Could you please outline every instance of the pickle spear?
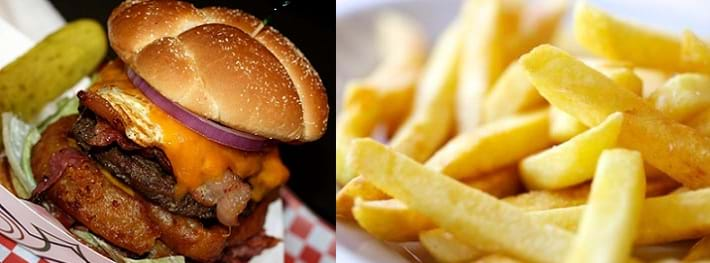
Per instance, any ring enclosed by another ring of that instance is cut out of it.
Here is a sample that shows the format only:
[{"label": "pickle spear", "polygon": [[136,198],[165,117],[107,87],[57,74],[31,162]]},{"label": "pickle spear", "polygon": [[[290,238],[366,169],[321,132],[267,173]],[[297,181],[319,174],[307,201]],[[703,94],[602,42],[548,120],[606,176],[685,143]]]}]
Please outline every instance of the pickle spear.
[{"label": "pickle spear", "polygon": [[83,19],[69,23],[45,38],[31,49],[11,63],[0,69],[0,112],[10,111],[16,114],[26,121],[30,121],[46,104],[70,88],[82,78],[94,70],[104,57],[107,49],[107,44],[104,31],[100,24],[93,20]]}]

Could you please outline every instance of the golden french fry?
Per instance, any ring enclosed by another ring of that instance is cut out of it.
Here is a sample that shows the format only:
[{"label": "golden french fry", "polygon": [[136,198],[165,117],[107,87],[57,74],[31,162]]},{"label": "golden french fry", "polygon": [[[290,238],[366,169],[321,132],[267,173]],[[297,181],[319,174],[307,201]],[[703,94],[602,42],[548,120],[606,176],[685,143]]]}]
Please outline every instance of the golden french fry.
[{"label": "golden french fry", "polygon": [[[433,224],[430,220],[411,210],[407,209],[406,205],[395,199],[379,201],[387,196],[361,177],[357,177],[345,186],[338,194],[336,201],[336,212],[340,217],[351,218],[356,213],[355,218],[362,228],[383,240],[394,241],[413,241],[416,233],[432,228]],[[465,184],[497,197],[507,196],[518,192],[522,187],[514,167],[502,169],[502,170],[462,182]],[[358,209],[354,209],[355,199],[360,199]]]},{"label": "golden french fry", "polygon": [[657,89],[663,86],[667,81],[671,75],[665,72],[659,70],[647,68],[641,68],[637,67],[632,70],[640,78],[643,84],[642,97],[646,98]]},{"label": "golden french fry", "polygon": [[[710,219],[706,216],[710,211],[710,189],[705,189],[694,190],[646,199],[643,204],[637,236],[634,244],[656,244],[698,238],[710,235]],[[586,206],[571,207],[529,212],[527,214],[536,220],[561,227],[574,232]]]},{"label": "golden french fry", "polygon": [[624,123],[618,139],[620,146],[640,151],[649,163],[689,188],[696,189],[710,185],[710,137],[701,135],[694,129],[667,119],[661,115],[624,114]]},{"label": "golden french fry", "polygon": [[511,257],[499,254],[493,254],[481,258],[472,262],[477,263],[520,263],[523,261],[520,261]]},{"label": "golden french fry", "polygon": [[523,186],[517,171],[517,167],[508,167],[495,172],[474,178],[462,180],[462,183],[480,190],[496,197],[501,198],[519,193],[523,188]]},{"label": "golden french fry", "polygon": [[588,127],[577,120],[576,118],[554,106],[551,106],[549,111],[550,117],[550,126],[549,131],[551,140],[555,142],[560,143],[564,142],[572,138],[577,135],[582,133],[588,129]]},{"label": "golden french fry", "polygon": [[645,178],[642,158],[638,152],[621,149],[610,149],[601,153],[592,185],[590,196],[572,246],[566,257],[566,262],[623,262],[629,259],[633,240],[638,226],[645,189]]},{"label": "golden french fry", "polygon": [[580,122],[576,118],[554,106],[551,106],[549,111],[550,117],[550,124],[549,131],[551,140],[555,142],[560,143],[564,142],[572,138],[577,135],[582,133],[588,129],[588,127]]},{"label": "golden french fry", "polygon": [[393,130],[402,122],[409,112],[412,104],[415,84],[418,80],[427,55],[426,37],[420,26],[411,18],[399,13],[385,12],[378,16],[375,22],[376,36],[380,53],[381,62],[372,74],[364,80],[370,86],[375,87],[379,94],[379,105],[377,105],[381,121],[389,126],[389,130]]},{"label": "golden french fry", "polygon": [[685,31],[681,40],[681,53],[682,59],[685,64],[685,68],[691,71],[694,71],[706,73],[710,73],[710,46],[697,37],[696,35],[689,31]]},{"label": "golden french fry", "polygon": [[541,224],[518,209],[493,197],[425,167],[415,161],[384,146],[370,139],[356,139],[353,143],[350,161],[353,168],[357,170],[374,185],[395,198],[400,200],[413,210],[430,219],[438,226],[450,232],[463,241],[472,246],[483,244],[498,248],[502,252],[531,262],[560,262],[568,248],[573,235],[556,227]]},{"label": "golden french fry", "polygon": [[493,84],[507,64],[504,60],[505,55],[504,44],[506,35],[513,33],[517,28],[520,5],[515,1],[483,0],[469,0],[464,3],[460,16],[460,20],[463,28],[463,40],[464,46],[461,53],[462,59],[459,67],[456,106],[457,127],[460,132],[472,131],[480,125],[482,116],[482,106],[485,94],[489,88]]},{"label": "golden french fry", "polygon": [[608,77],[618,86],[625,89],[629,90],[635,94],[641,97],[643,90],[643,83],[639,76],[635,73],[632,69],[624,67],[599,67],[598,70],[603,74]]},{"label": "golden french fry", "polygon": [[434,170],[439,171],[454,178],[475,177],[515,163],[522,158],[530,154],[538,151],[550,145],[548,134],[548,112],[543,110],[523,115],[510,117],[491,123],[471,132],[460,134],[451,140],[427,161],[426,165]]},{"label": "golden french fry", "polygon": [[[590,183],[582,184],[562,189],[552,190],[540,190],[532,191],[517,195],[504,198],[503,200],[512,204],[526,211],[542,210],[567,207],[582,205],[586,203],[590,188]],[[646,198],[655,197],[669,194],[678,188],[680,184],[674,180],[664,175],[659,175],[650,178],[647,173],[646,190]]]},{"label": "golden french fry", "polygon": [[483,102],[483,121],[486,123],[505,117],[541,106],[545,104],[544,100],[528,80],[522,67],[517,63],[512,63],[502,74],[495,84],[490,92],[485,98]]},{"label": "golden french fry", "polygon": [[357,84],[351,84],[346,90],[346,104],[343,111],[338,117],[336,128],[336,178],[339,183],[344,185],[357,175],[347,169],[345,161],[350,142],[354,138],[365,137],[369,136],[377,122],[379,111],[377,105],[377,90]]},{"label": "golden french fry", "polygon": [[527,52],[534,47],[551,41],[557,32],[558,27],[568,7],[569,1],[565,0],[546,0],[527,5],[522,12],[517,33],[507,38],[509,44],[507,49],[511,50],[506,53],[510,56],[504,61],[513,61],[517,60],[519,56]]},{"label": "golden french fry", "polygon": [[505,198],[502,200],[522,209],[528,211],[542,210],[574,206],[581,205],[586,203],[590,188],[589,182],[575,186],[556,190],[538,190],[532,191],[518,195]]},{"label": "golden french fry", "polygon": [[665,85],[655,90],[647,99],[650,104],[670,118],[677,121],[682,122],[694,116],[703,110],[710,107],[710,77],[706,75],[694,73],[685,73],[676,75],[667,81]]},{"label": "golden french fry", "polygon": [[671,71],[676,71],[681,64],[681,46],[680,41],[672,36],[628,23],[617,19],[607,14],[601,10],[588,4],[584,1],[578,1],[574,11],[574,32],[578,42],[593,54],[613,60],[627,61],[636,66],[655,68]]},{"label": "golden french fry", "polygon": [[[566,141],[588,129],[587,126],[578,121],[576,118],[557,108],[558,107],[550,106],[550,136],[552,140],[559,143]],[[621,87],[629,90],[640,96],[643,88],[643,84],[640,78],[629,68],[605,64],[598,61],[589,61],[584,62],[609,77],[616,84]]]},{"label": "golden french fry", "polygon": [[446,30],[434,46],[430,59],[427,63],[417,87],[413,110],[409,117],[394,135],[390,143],[393,149],[419,161],[424,161],[443,143],[451,133],[454,123],[453,103],[456,92],[456,77],[461,45],[461,29],[455,21]]},{"label": "golden french fry", "polygon": [[592,178],[600,155],[604,150],[615,146],[623,120],[621,113],[610,114],[605,121],[577,136],[557,146],[527,157],[520,162],[520,171],[522,180],[528,189],[558,189],[578,184]]},{"label": "golden french fry", "polygon": [[706,109],[693,118],[687,122],[687,124],[695,129],[701,134],[706,136],[710,136],[710,109]]},{"label": "golden french fry", "polygon": [[684,262],[689,262],[697,260],[710,260],[710,238],[704,237],[695,243],[691,248],[683,259]]},{"label": "golden french fry", "polygon": [[565,110],[586,125],[592,126],[597,124],[613,112],[624,112],[624,120],[618,141],[621,146],[640,151],[649,163],[690,188],[710,186],[710,138],[701,135],[691,128],[669,120],[630,91],[618,87],[608,78],[560,50],[548,45],[542,45],[521,58],[521,62],[538,91],[553,105]]},{"label": "golden french fry", "polygon": [[348,182],[336,195],[336,216],[344,218],[352,219],[352,208],[357,198],[364,200],[380,200],[389,198],[387,195],[367,182],[363,177],[359,176]]},{"label": "golden french fry", "polygon": [[485,253],[463,243],[452,234],[442,229],[438,228],[420,232],[419,236],[419,240],[421,244],[432,256],[437,262],[447,263],[470,262],[482,256]]},{"label": "golden french fry", "polygon": [[435,227],[431,221],[425,217],[407,208],[407,206],[395,199],[370,201],[365,201],[361,199],[357,198],[352,209],[352,215],[359,225],[369,233],[378,239],[397,242],[410,241],[417,241],[419,232],[434,228]]}]

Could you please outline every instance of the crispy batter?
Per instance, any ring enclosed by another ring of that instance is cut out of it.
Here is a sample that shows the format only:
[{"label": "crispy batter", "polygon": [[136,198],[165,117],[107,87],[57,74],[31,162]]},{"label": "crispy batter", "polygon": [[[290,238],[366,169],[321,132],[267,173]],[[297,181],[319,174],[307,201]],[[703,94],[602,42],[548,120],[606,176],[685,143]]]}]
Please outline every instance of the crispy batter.
[{"label": "crispy batter", "polygon": [[231,229],[231,234],[229,229],[221,225],[217,225],[210,227],[206,227],[199,221],[178,215],[172,214],[160,207],[155,205],[151,205],[150,215],[161,230],[162,234],[160,240],[178,254],[200,261],[212,261],[218,259],[222,254],[225,247],[242,246],[245,241],[261,232],[263,228],[268,206],[278,195],[278,191],[273,191],[265,199],[258,203],[254,209],[247,209],[248,212],[241,214],[239,220],[239,226]]},{"label": "crispy batter", "polygon": [[[138,198],[130,195],[111,183],[101,172],[94,161],[88,160],[79,167],[70,166],[64,171],[63,175],[46,193],[46,197],[67,213],[86,226],[92,231],[112,243],[129,251],[140,254],[150,251],[160,233],[147,214],[145,202]],[[79,149],[69,138],[69,132],[77,116],[63,118],[49,126],[38,143],[33,149],[32,164],[35,179],[40,182],[46,177],[50,177],[49,160],[53,154],[67,148]]]},{"label": "crispy batter", "polygon": [[225,241],[229,235],[229,231],[221,225],[216,225],[208,228],[204,226],[197,220],[173,214],[158,206],[150,204],[150,216],[162,233],[161,240],[170,248],[177,253],[202,262],[211,261],[215,260],[222,252],[225,245]]}]

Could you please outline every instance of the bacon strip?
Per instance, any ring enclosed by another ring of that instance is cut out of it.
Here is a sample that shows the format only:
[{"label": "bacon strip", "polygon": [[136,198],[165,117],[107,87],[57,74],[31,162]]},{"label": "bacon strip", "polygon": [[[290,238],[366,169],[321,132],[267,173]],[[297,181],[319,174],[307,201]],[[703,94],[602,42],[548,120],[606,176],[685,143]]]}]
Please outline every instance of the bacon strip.
[{"label": "bacon strip", "polygon": [[52,154],[49,160],[50,170],[49,176],[43,176],[32,193],[32,199],[36,198],[44,192],[61,178],[65,171],[69,167],[79,167],[90,159],[77,150],[73,148],[65,148]]}]

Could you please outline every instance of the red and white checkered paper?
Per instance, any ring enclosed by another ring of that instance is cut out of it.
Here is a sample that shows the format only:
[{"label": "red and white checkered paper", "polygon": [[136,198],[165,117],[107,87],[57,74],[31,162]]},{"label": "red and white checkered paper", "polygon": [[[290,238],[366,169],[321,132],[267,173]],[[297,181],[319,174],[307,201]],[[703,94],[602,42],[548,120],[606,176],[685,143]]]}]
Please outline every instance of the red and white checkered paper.
[{"label": "red and white checkered paper", "polygon": [[[328,263],[335,262],[335,239],[333,227],[328,224],[319,218],[295,196],[292,192],[287,189],[282,189],[281,196],[285,203],[284,212],[285,237],[283,241],[285,245],[285,256],[284,261],[287,263]],[[47,263],[47,261],[33,254],[28,250],[17,244],[12,240],[0,235],[0,260],[4,263]]]}]

